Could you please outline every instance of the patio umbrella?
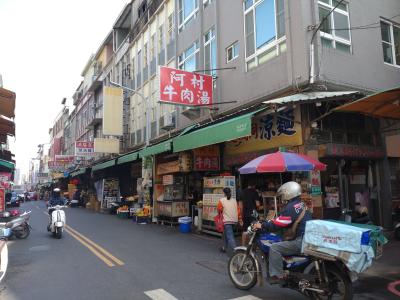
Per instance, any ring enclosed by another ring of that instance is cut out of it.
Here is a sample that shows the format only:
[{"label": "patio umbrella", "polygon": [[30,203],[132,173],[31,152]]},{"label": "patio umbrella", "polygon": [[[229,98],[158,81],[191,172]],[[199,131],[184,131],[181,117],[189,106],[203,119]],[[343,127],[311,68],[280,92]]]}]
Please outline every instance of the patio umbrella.
[{"label": "patio umbrella", "polygon": [[263,155],[254,159],[239,169],[241,175],[242,174],[264,173],[268,172],[273,173],[278,173],[298,171],[308,171],[317,170],[321,171],[326,170],[326,165],[312,158],[305,155],[289,152],[281,152],[279,151],[274,153]]}]

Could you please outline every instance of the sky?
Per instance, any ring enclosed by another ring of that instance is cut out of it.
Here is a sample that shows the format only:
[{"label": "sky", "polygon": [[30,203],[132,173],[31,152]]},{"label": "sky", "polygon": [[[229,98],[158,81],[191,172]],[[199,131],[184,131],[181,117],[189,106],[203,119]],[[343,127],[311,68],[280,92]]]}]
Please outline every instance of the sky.
[{"label": "sky", "polygon": [[63,97],[67,98],[67,105],[72,108],[72,96],[82,80],[81,73],[91,54],[95,53],[111,29],[117,18],[129,0],[13,0],[0,0],[0,73],[3,79],[3,87],[16,92],[16,137],[9,137],[11,151],[15,154],[17,168],[21,169],[22,174],[27,173],[31,158],[37,157],[38,144],[49,143],[49,136],[48,132],[56,117],[63,107],[61,103]]}]

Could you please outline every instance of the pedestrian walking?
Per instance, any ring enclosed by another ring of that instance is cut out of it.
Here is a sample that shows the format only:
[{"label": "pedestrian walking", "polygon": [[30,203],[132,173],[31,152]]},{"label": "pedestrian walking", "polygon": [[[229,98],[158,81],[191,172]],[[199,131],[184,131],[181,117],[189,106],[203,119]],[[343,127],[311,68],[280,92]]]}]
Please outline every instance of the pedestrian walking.
[{"label": "pedestrian walking", "polygon": [[254,186],[250,181],[246,188],[241,192],[241,196],[239,201],[239,205],[240,211],[243,213],[242,218],[244,220],[240,223],[242,230],[242,243],[243,247],[246,243],[247,237],[247,229],[251,224],[254,219],[252,216],[253,210],[257,210],[260,206],[260,198],[259,194],[255,188],[255,184]]},{"label": "pedestrian walking", "polygon": [[234,235],[234,228],[238,223],[241,219],[241,215],[239,207],[235,198],[232,198],[231,194],[231,190],[228,188],[224,188],[223,190],[225,197],[221,198],[218,203],[217,208],[218,212],[222,214],[224,226],[224,230],[222,234],[224,245],[220,248],[221,252],[226,252],[229,247],[232,251],[236,248],[236,243]]}]

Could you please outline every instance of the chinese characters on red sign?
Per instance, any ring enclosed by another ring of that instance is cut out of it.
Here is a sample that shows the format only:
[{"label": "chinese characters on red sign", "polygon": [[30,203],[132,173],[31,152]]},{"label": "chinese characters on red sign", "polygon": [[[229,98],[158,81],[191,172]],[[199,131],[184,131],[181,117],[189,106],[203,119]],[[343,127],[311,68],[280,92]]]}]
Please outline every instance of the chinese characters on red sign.
[{"label": "chinese characters on red sign", "polygon": [[75,144],[75,156],[86,156],[94,154],[94,142],[92,141],[76,141]]},{"label": "chinese characters on red sign", "polygon": [[194,158],[194,169],[200,171],[218,171],[220,168],[220,163],[219,158],[220,154],[219,147],[218,145],[210,145],[212,146],[208,146],[199,148],[193,150]]},{"label": "chinese characters on red sign", "polygon": [[160,67],[160,101],[173,104],[189,106],[206,105],[212,105],[212,76],[208,75],[194,73],[176,69],[165,67]]},{"label": "chinese characters on red sign", "polygon": [[55,162],[58,162],[62,164],[66,164],[70,163],[74,161],[74,156],[72,155],[55,155]]},{"label": "chinese characters on red sign", "polygon": [[218,171],[219,169],[219,157],[217,156],[196,156],[194,164],[195,164],[194,168],[196,169],[194,170],[213,171]]}]

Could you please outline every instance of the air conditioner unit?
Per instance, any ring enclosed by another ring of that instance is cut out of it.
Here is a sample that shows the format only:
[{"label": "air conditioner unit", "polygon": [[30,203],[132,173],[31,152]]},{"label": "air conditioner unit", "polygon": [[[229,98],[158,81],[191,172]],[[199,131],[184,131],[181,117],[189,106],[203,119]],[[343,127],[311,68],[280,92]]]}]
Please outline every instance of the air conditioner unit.
[{"label": "air conditioner unit", "polygon": [[168,131],[175,128],[175,118],[173,114],[171,113],[167,113],[167,114],[163,116],[163,126],[160,125],[160,129]]}]

